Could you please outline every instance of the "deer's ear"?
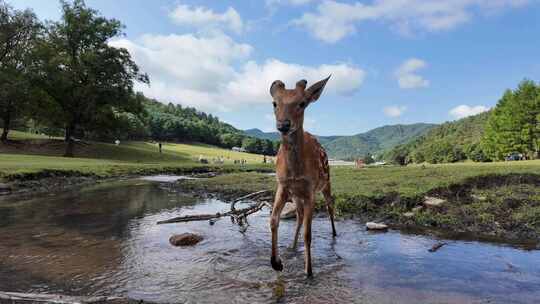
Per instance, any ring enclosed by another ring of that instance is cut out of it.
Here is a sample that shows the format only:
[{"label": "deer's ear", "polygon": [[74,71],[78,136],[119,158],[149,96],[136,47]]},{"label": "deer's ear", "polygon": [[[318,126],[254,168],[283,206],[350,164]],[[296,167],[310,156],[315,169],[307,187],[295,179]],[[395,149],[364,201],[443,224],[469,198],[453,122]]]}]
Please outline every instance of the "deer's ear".
[{"label": "deer's ear", "polygon": [[275,98],[276,93],[286,88],[283,82],[279,80],[275,80],[272,84],[270,88],[270,92],[271,96]]},{"label": "deer's ear", "polygon": [[309,87],[306,91],[306,96],[309,102],[313,102],[317,100],[321,95],[327,83],[331,76],[331,75],[325,79],[321,80],[314,84]]}]

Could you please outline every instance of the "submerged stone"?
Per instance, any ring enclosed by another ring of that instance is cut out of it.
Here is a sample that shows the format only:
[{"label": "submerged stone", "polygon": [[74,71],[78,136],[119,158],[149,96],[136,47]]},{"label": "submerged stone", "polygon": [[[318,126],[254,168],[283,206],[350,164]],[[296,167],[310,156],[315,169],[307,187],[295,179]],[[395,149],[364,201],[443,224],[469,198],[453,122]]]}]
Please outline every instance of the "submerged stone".
[{"label": "submerged stone", "polygon": [[174,235],[170,237],[169,242],[174,246],[191,246],[195,245],[204,239],[203,238],[203,237],[199,235],[191,233],[181,233],[183,234]]},{"label": "submerged stone", "polygon": [[287,202],[282,211],[281,215],[281,219],[291,219],[296,217],[296,207],[295,203],[289,202]]}]

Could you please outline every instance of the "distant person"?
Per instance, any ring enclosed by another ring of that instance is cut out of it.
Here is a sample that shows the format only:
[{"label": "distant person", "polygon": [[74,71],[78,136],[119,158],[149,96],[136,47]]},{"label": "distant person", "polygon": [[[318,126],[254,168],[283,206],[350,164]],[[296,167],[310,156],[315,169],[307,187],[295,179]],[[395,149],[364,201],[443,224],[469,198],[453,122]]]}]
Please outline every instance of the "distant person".
[{"label": "distant person", "polygon": [[162,144],[160,141],[158,144],[159,150],[160,155],[162,152]]}]

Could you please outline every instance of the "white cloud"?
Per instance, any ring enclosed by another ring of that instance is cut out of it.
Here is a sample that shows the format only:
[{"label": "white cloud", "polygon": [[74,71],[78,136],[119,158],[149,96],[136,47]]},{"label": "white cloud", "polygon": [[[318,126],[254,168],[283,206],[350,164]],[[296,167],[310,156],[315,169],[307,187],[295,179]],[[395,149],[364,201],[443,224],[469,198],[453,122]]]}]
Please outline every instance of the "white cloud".
[{"label": "white cloud", "polygon": [[291,88],[299,79],[306,79],[309,85],[332,74],[332,77],[326,88],[326,93],[345,95],[352,93],[361,86],[365,77],[365,72],[358,68],[344,63],[338,64],[325,64],[314,67],[282,62],[276,59],[268,59],[262,65],[252,61],[247,62],[238,73],[236,78],[227,84],[227,91],[231,94],[236,97],[239,102],[241,100],[247,103],[260,101],[267,102],[269,85],[276,79],[280,79]]},{"label": "white cloud", "polygon": [[396,118],[394,117],[399,117],[405,112],[407,108],[404,106],[388,106],[383,108],[383,111],[386,116]]},{"label": "white cloud", "polygon": [[203,36],[191,34],[177,35],[145,35],[135,41],[124,39],[112,41],[111,45],[128,49],[142,70],[150,75],[151,86],[139,85],[135,88],[149,96],[163,101],[192,106],[208,111],[224,111],[252,104],[270,103],[269,86],[275,79],[281,79],[291,87],[300,79],[307,79],[311,84],[331,74],[333,79],[328,83],[326,93],[346,95],[355,91],[362,85],[365,75],[363,70],[350,64],[340,63],[309,66],[283,62],[272,58],[260,63],[248,60],[254,48],[247,44],[238,43],[223,33],[215,33],[211,36]]},{"label": "white cloud", "polygon": [[460,105],[450,110],[449,114],[455,118],[458,119],[478,114],[489,110],[489,107],[488,107],[481,105],[474,106],[464,105]]},{"label": "white cloud", "polygon": [[291,5],[295,6],[304,5],[309,3],[313,1],[314,0],[266,0],[266,4],[267,6],[278,5]]},{"label": "white cloud", "polygon": [[202,28],[216,28],[220,29],[225,27],[236,33],[242,33],[244,26],[244,24],[239,14],[234,8],[230,7],[223,13],[216,13],[212,10],[201,6],[193,7],[186,5],[180,4],[168,15],[176,24],[192,26]]},{"label": "white cloud", "polygon": [[412,33],[416,31],[423,31],[434,32],[452,29],[470,20],[479,14],[489,15],[490,13],[500,11],[509,8],[524,6],[530,2],[529,0],[439,0],[435,1],[417,0],[374,0],[370,5],[357,2],[349,4],[330,0],[326,0],[317,6],[317,11],[313,13],[306,13],[298,19],[294,19],[292,23],[305,28],[316,38],[328,43],[334,43],[356,32],[361,23],[371,21],[381,21],[402,33]]},{"label": "white cloud", "polygon": [[430,81],[425,79],[415,72],[428,66],[425,61],[416,58],[412,58],[405,61],[395,72],[395,76],[398,80],[399,87],[405,89],[409,89],[427,87],[430,85]]}]

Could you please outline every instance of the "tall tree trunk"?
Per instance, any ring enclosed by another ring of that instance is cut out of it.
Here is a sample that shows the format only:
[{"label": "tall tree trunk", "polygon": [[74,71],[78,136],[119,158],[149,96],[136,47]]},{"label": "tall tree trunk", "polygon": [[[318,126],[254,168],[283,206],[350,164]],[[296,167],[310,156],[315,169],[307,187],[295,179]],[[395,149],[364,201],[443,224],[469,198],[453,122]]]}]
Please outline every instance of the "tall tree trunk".
[{"label": "tall tree trunk", "polygon": [[74,140],[73,138],[76,125],[75,123],[70,123],[68,127],[66,127],[66,131],[65,138],[67,143],[66,148],[64,155],[64,157],[73,157],[74,155]]},{"label": "tall tree trunk", "polygon": [[0,140],[3,142],[7,142],[8,138],[8,134],[10,129],[11,116],[10,113],[7,113],[3,118],[4,123],[3,127],[3,131]]}]

